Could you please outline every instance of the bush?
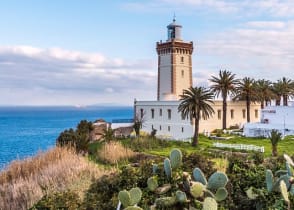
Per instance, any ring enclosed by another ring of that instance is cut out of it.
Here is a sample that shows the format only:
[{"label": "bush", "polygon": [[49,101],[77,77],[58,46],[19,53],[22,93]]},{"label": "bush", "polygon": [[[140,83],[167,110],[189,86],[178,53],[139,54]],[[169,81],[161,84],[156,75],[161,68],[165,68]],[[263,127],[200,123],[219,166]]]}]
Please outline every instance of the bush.
[{"label": "bush", "polygon": [[196,166],[202,170],[204,174],[208,177],[216,171],[213,167],[214,165],[214,161],[213,163],[210,159],[203,155],[195,153],[188,154],[184,152],[182,152],[183,156],[183,163],[184,163],[182,167],[183,171],[185,171],[191,173],[192,171]]},{"label": "bush", "polygon": [[61,133],[60,134],[56,140],[56,145],[62,147],[66,146],[73,147],[75,148],[77,152],[87,152],[88,148],[88,145],[90,141],[90,133],[93,129],[93,127],[92,123],[87,121],[88,120],[81,120],[79,124],[77,125],[77,129],[75,130],[72,129],[66,130]]},{"label": "bush", "polygon": [[81,201],[79,197],[76,193],[68,191],[64,192],[57,192],[50,195],[46,195],[31,208],[31,210],[43,210],[60,209],[75,210],[79,208],[81,204]]}]

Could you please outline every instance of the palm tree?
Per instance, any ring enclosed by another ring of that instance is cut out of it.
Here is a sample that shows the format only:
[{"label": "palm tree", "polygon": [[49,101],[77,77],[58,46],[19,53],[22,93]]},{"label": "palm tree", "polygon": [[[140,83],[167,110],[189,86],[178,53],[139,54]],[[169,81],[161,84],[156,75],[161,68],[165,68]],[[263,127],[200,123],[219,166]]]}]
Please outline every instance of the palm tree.
[{"label": "palm tree", "polygon": [[210,106],[214,103],[213,102],[214,95],[210,90],[203,87],[190,87],[189,89],[185,90],[184,90],[182,95],[180,95],[180,104],[178,108],[178,112],[181,112],[182,117],[185,118],[195,119],[195,125],[194,135],[193,139],[192,146],[197,146],[198,144],[199,125],[200,117],[204,119],[211,117],[214,112],[213,108]]},{"label": "palm tree", "polygon": [[225,71],[220,70],[219,73],[219,77],[212,76],[212,78],[208,80],[210,81],[213,83],[215,83],[211,86],[211,90],[216,94],[214,95],[218,97],[221,93],[221,95],[223,102],[223,129],[226,129],[226,125],[227,107],[227,101],[228,95],[234,92],[235,85],[239,82],[237,81],[239,80],[235,79],[235,74],[233,74],[229,71],[223,70]]},{"label": "palm tree", "polygon": [[283,90],[282,83],[278,80],[275,84],[274,82],[272,89],[273,87],[273,91],[275,95],[275,104],[276,106],[280,106],[281,99]]},{"label": "palm tree", "polygon": [[277,156],[278,154],[277,145],[278,147],[278,142],[281,140],[282,134],[278,132],[278,131],[274,129],[274,130],[271,131],[270,138],[269,136],[272,146],[272,156]]},{"label": "palm tree", "polygon": [[293,88],[292,90],[294,81],[290,79],[283,77],[280,81],[282,85],[282,92],[283,104],[284,106],[288,106],[288,102],[289,96],[290,98],[293,90]]},{"label": "palm tree", "polygon": [[271,100],[275,98],[275,95],[272,89],[272,83],[268,80],[261,79],[256,81],[256,88],[258,100],[259,101],[261,102],[261,109],[263,109]]},{"label": "palm tree", "polygon": [[239,82],[237,86],[236,87],[235,98],[234,96],[233,100],[244,100],[246,101],[247,117],[247,122],[250,122],[250,106],[251,102],[256,101],[257,97],[256,86],[255,80],[251,78],[247,77],[246,77],[239,81]]}]

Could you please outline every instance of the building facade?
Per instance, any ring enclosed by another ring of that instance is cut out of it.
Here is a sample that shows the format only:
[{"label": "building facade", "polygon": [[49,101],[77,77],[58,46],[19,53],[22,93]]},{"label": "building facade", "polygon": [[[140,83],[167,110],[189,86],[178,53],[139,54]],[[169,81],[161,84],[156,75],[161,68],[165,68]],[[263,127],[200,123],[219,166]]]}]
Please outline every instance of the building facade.
[{"label": "building facade", "polygon": [[[194,122],[190,119],[182,119],[181,113],[178,112],[178,107],[180,103],[179,99],[184,89],[189,89],[192,85],[192,64],[193,42],[184,42],[181,37],[181,32],[182,26],[176,23],[175,18],[172,23],[167,26],[168,34],[168,39],[164,42],[158,42],[156,46],[158,57],[158,76],[157,101],[134,101],[134,114],[139,118],[144,119],[142,130],[149,133],[155,129],[157,137],[170,139],[185,140],[191,138],[194,133]],[[241,128],[246,122],[246,103],[243,101],[233,102],[228,100],[227,111],[227,127],[237,125]],[[210,119],[204,120],[200,120],[200,132],[210,132],[215,129],[222,128],[222,101],[214,101],[213,110],[214,108],[215,113]],[[260,119],[260,104],[251,104],[251,121],[256,122]]]},{"label": "building facade", "polygon": [[244,126],[244,135],[250,137],[256,137],[260,136],[269,137],[271,132],[274,129],[279,131],[283,136],[290,135],[294,135],[294,106],[269,106],[261,110],[261,119],[259,122],[253,123],[249,123]]}]

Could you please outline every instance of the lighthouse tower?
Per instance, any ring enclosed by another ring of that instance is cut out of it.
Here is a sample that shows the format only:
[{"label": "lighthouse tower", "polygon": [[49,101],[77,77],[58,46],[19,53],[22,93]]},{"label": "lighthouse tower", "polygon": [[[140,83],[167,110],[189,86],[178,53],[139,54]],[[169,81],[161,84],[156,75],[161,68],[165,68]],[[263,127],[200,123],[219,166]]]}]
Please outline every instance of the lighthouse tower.
[{"label": "lighthouse tower", "polygon": [[184,89],[187,89],[192,86],[192,62],[193,42],[184,42],[181,37],[181,32],[182,26],[176,23],[175,16],[173,22],[167,26],[168,38],[165,42],[157,42],[156,48],[158,56],[158,76],[157,99],[159,101],[174,100],[178,100]]}]

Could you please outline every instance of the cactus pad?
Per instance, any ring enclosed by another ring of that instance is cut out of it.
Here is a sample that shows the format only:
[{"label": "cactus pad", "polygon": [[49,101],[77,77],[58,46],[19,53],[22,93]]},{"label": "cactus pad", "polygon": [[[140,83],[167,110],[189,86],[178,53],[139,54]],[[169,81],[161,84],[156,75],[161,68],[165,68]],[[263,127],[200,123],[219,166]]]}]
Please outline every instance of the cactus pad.
[{"label": "cactus pad", "polygon": [[266,172],[266,181],[267,189],[270,193],[272,191],[273,187],[273,174],[271,170],[267,169]]},{"label": "cactus pad", "polygon": [[122,190],[124,191],[120,191],[118,195],[119,200],[122,204],[125,208],[126,207],[130,206],[131,202],[131,198],[130,193],[126,190]]},{"label": "cactus pad", "polygon": [[203,191],[205,187],[204,186],[202,183],[198,182],[194,182],[190,189],[190,191],[191,195],[195,198],[201,197],[203,195]]},{"label": "cactus pad", "polygon": [[292,159],[286,154],[282,155],[284,156],[284,158],[286,161],[288,163],[292,166],[294,167],[294,163]]},{"label": "cactus pad", "polygon": [[176,192],[176,201],[180,203],[184,203],[187,202],[187,198],[186,193],[179,190]]},{"label": "cactus pad", "polygon": [[163,194],[167,192],[171,189],[171,185],[169,184],[165,184],[161,187],[158,187],[155,191],[156,194]]},{"label": "cactus pad", "polygon": [[158,169],[158,165],[157,164],[153,164],[152,167],[152,171],[154,175],[157,173]]},{"label": "cactus pad", "polygon": [[156,207],[160,208],[164,208],[174,206],[172,205],[176,204],[176,198],[174,197],[160,197],[162,198],[157,198],[155,201]]},{"label": "cactus pad", "polygon": [[125,210],[144,210],[142,208],[135,206],[130,206],[124,209]]},{"label": "cactus pad", "polygon": [[283,198],[285,201],[285,202],[289,203],[289,201],[287,187],[284,181],[282,181],[284,180],[280,181],[280,188],[281,194]]},{"label": "cactus pad", "polygon": [[164,161],[164,170],[167,177],[169,180],[171,178],[172,172],[171,163],[169,159],[167,157]]},{"label": "cactus pad", "polygon": [[215,172],[215,173],[211,175],[208,181],[208,187],[206,188],[211,189],[212,189],[216,190],[221,187],[225,187],[228,181],[227,175],[225,173],[221,172]]},{"label": "cactus pad", "polygon": [[171,166],[172,169],[176,169],[180,167],[182,163],[182,154],[180,150],[178,149],[173,149],[170,154],[170,158]]},{"label": "cactus pad", "polygon": [[203,210],[217,210],[217,202],[215,201],[216,200],[210,197],[208,197],[206,198],[205,199],[203,203]]},{"label": "cactus pad", "polygon": [[204,185],[207,185],[207,181],[202,171],[200,170],[202,169],[196,168],[193,170],[193,176],[195,180],[195,181],[200,182]]},{"label": "cactus pad", "polygon": [[288,176],[293,176],[293,170],[289,163],[287,161],[286,163],[286,167]]},{"label": "cactus pad", "polygon": [[131,201],[130,205],[134,205],[140,202],[142,196],[142,192],[140,188],[136,187],[137,188],[132,188],[129,192],[131,200]]},{"label": "cactus pad", "polygon": [[155,191],[158,186],[158,182],[156,177],[150,177],[147,181],[147,185],[149,190],[153,192],[154,191]]},{"label": "cactus pad", "polygon": [[250,199],[256,199],[258,196],[258,194],[254,193],[253,188],[254,187],[250,187],[246,192],[247,197]]},{"label": "cactus pad", "polygon": [[216,192],[215,197],[216,201],[222,201],[226,199],[228,194],[227,190],[226,189],[222,187],[223,188],[219,188]]}]

